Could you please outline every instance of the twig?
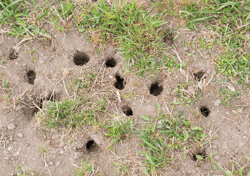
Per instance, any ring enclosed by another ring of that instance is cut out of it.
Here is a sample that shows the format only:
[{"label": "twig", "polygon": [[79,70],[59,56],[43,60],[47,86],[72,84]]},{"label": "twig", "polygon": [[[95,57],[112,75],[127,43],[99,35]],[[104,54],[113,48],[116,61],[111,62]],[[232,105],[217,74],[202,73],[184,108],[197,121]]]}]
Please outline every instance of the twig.
[{"label": "twig", "polygon": [[116,93],[118,98],[118,102],[121,103],[121,99],[119,91],[117,89]]},{"label": "twig", "polygon": [[139,109],[140,109],[144,99],[144,94],[140,104]]},{"label": "twig", "polygon": [[176,54],[178,59],[179,59],[180,65],[180,72],[186,77],[185,73],[182,69],[182,61],[175,47],[174,46],[174,51],[172,48],[172,51]]},{"label": "twig", "polygon": [[38,106],[32,101],[33,104],[45,115],[45,114],[42,109]]}]

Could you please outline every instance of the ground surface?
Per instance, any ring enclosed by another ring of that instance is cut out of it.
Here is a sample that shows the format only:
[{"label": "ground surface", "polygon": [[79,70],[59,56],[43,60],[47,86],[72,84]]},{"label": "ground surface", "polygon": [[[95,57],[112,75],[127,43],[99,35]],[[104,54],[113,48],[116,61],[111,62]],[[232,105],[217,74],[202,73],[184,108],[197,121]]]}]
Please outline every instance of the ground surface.
[{"label": "ground surface", "polygon": [[[198,31],[186,28],[183,24],[183,18],[167,15],[163,18],[165,30],[170,31],[162,40],[166,49],[159,52],[168,56],[165,61],[158,60],[148,65],[149,61],[141,56],[132,61],[127,59],[129,54],[121,54],[116,42],[106,44],[105,47],[97,44],[94,37],[90,42],[88,37],[93,35],[94,30],[82,35],[74,25],[70,30],[62,32],[57,30],[58,26],[46,23],[44,28],[51,38],[45,35],[28,39],[12,37],[8,32],[12,28],[7,24],[1,24],[0,60],[1,58],[0,72],[2,83],[0,87],[1,94],[0,119],[0,175],[51,175],[55,176],[82,175],[100,175],[104,176],[123,175],[185,175],[189,176],[208,175],[248,175],[250,171],[250,129],[248,73],[243,75],[244,83],[238,83],[238,75],[228,78],[221,70],[220,58],[226,46],[220,43],[210,43],[216,37],[212,30],[206,28],[204,24],[197,24]],[[149,57],[151,53],[160,50],[150,47],[144,54]],[[139,1],[147,11],[149,2]],[[133,68],[133,62],[138,65],[140,59],[140,67]],[[247,48],[244,54],[249,58]],[[237,65],[231,59],[231,63]]]}]

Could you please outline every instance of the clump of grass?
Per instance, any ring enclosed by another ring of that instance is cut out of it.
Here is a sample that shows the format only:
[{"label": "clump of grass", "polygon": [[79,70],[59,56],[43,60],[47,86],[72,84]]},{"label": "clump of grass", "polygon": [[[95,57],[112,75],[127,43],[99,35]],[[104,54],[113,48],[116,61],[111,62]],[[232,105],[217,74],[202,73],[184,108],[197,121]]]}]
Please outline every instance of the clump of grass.
[{"label": "clump of grass", "polygon": [[[80,8],[82,9],[80,14],[77,18],[77,23],[78,27],[81,32],[88,32],[90,35],[92,40],[98,44],[102,45],[107,44],[111,44],[118,47],[120,51],[120,54],[122,54],[128,62],[133,64],[137,68],[142,65],[150,67],[154,61],[158,66],[153,68],[151,71],[156,68],[160,66],[161,59],[158,57],[162,55],[162,50],[164,49],[164,45],[162,43],[162,31],[161,26],[166,23],[162,20],[163,15],[152,13],[153,6],[146,10],[143,9],[143,6],[138,5],[135,0],[131,3],[126,3],[124,0],[120,3],[116,3],[110,4],[102,0],[101,0],[96,4],[85,4]],[[148,55],[144,55],[147,51]]]},{"label": "clump of grass", "polygon": [[200,100],[201,96],[201,92],[200,89],[194,90],[196,92],[192,93],[187,91],[188,87],[188,86],[192,86],[192,82],[187,84],[185,83],[179,83],[181,84],[177,87],[175,89],[173,93],[177,96],[180,102],[173,102],[173,104],[182,104],[188,106],[186,107],[190,107],[190,104],[194,103]]},{"label": "clump of grass", "polygon": [[221,53],[218,59],[218,69],[222,74],[227,76],[230,80],[235,76],[238,80],[239,84],[244,84],[242,83],[248,82],[249,68],[249,61],[248,46],[247,42],[249,38],[247,34],[250,28],[249,24],[250,20],[250,1],[236,1],[218,0],[214,1],[210,0],[202,1],[198,3],[191,3],[184,8],[181,15],[186,21],[187,26],[191,29],[200,30],[196,27],[198,23],[201,23],[207,27],[208,29],[213,30],[216,37],[218,43],[223,46]]},{"label": "clump of grass", "polygon": [[[144,151],[138,151],[141,155],[145,156],[144,172],[148,175],[154,173],[156,169],[163,167],[172,161],[171,156],[171,150],[179,150],[186,149],[190,147],[190,143],[202,140],[205,136],[201,127],[197,126],[191,126],[190,121],[185,119],[183,115],[185,113],[183,112],[174,114],[170,117],[160,113],[158,113],[158,117],[157,121],[152,124],[147,123],[145,129],[138,130],[139,134],[139,137],[142,141],[141,145],[144,147]],[[151,121],[154,119],[142,117]],[[147,171],[150,170],[150,173]]]},{"label": "clump of grass", "polygon": [[65,99],[60,102],[50,102],[50,103],[44,110],[44,115],[37,116],[42,120],[44,127],[54,128],[63,127],[69,128],[72,127],[80,127],[84,125],[94,125],[98,126],[100,122],[99,120],[99,116],[102,112],[106,112],[106,104],[107,98],[105,94],[102,99],[95,101],[89,97],[83,98],[79,95],[75,100],[71,100]]},{"label": "clump of grass", "polygon": [[36,35],[35,31],[37,31],[38,27],[38,26],[28,22],[28,18],[31,18],[30,13],[30,6],[28,2],[24,0],[7,0],[0,2],[0,24],[7,24],[11,26],[11,29],[8,33],[14,36],[22,36],[20,35],[29,36],[34,36]]},{"label": "clump of grass", "polygon": [[227,89],[229,88],[224,87],[219,89],[219,94],[217,94],[217,97],[222,97],[223,99],[222,98],[221,104],[225,105],[223,106],[226,107],[230,106],[230,103],[233,99],[238,98],[240,97],[241,93],[241,92],[236,90],[234,91]]},{"label": "clump of grass", "polygon": [[218,69],[223,75],[227,76],[229,80],[230,80],[236,77],[238,78],[238,82],[241,84],[249,82],[250,63],[250,54],[240,54],[240,52],[236,53],[233,51],[229,51],[224,55],[220,55],[218,59]]},{"label": "clump of grass", "polygon": [[120,141],[124,141],[130,137],[133,130],[134,124],[133,119],[128,119],[123,122],[122,120],[120,121],[113,121],[103,127],[106,128],[108,131],[109,132],[104,135],[109,138],[110,138],[111,142],[116,143],[118,143]]},{"label": "clump of grass", "polygon": [[75,171],[74,176],[85,176],[94,174],[98,173],[98,172],[94,166],[95,165],[91,163],[89,159],[89,157],[86,161],[82,161],[81,164],[81,168],[75,169]]}]

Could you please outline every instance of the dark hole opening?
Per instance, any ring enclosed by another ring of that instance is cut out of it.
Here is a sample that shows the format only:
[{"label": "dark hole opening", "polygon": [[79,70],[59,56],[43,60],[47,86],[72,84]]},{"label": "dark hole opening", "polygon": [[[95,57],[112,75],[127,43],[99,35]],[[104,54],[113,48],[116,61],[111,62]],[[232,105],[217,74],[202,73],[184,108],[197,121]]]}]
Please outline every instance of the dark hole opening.
[{"label": "dark hole opening", "polygon": [[125,81],[124,83],[124,78],[123,78],[117,74],[116,74],[115,78],[116,76],[116,81],[114,85],[117,89],[121,90],[124,89],[125,85],[124,87]]},{"label": "dark hole opening", "polygon": [[18,53],[12,48],[10,51],[9,55],[9,59],[12,60],[14,60],[18,58]]},{"label": "dark hole opening", "polygon": [[75,64],[76,65],[81,66],[87,63],[88,61],[89,63],[90,58],[87,54],[83,52],[77,51],[74,56],[73,60]]},{"label": "dark hole opening", "polygon": [[86,145],[87,150],[89,150],[93,147],[95,143],[94,140],[89,140]]},{"label": "dark hole opening", "polygon": [[197,151],[199,152],[195,152],[192,156],[192,160],[194,161],[198,161],[196,160],[198,159],[196,155],[198,155],[202,157],[204,160],[206,157],[206,152],[204,151]]},{"label": "dark hole opening", "polygon": [[196,80],[200,81],[203,77],[204,76],[205,79],[207,77],[203,75],[206,73],[205,72],[201,70],[202,71],[195,72],[197,73],[194,72],[193,74],[195,78],[195,80]]},{"label": "dark hole opening", "polygon": [[168,43],[166,44],[172,45],[174,42],[174,33],[172,32],[165,32],[163,39],[163,42]]},{"label": "dark hole opening", "polygon": [[[36,104],[39,108],[38,108],[35,106],[35,108],[34,108],[34,114],[39,111],[39,110],[43,108],[43,99],[40,99],[40,101],[37,100]],[[39,109],[39,108],[41,108]]]},{"label": "dark hole opening", "polygon": [[128,106],[123,106],[122,109],[123,113],[127,116],[133,116],[133,112],[131,108]]},{"label": "dark hole opening", "polygon": [[36,73],[32,70],[31,70],[27,72],[27,76],[29,84],[34,84],[34,80],[36,79]]},{"label": "dark hole opening", "polygon": [[200,109],[201,114],[206,117],[208,117],[211,111],[205,106],[202,106]]},{"label": "dark hole opening", "polygon": [[92,2],[97,2],[97,0],[92,0]]},{"label": "dark hole opening", "polygon": [[157,83],[152,83],[150,87],[150,94],[155,95],[153,96],[157,96],[160,95],[163,89],[163,86],[158,83],[160,82],[155,82]]},{"label": "dark hole opening", "polygon": [[106,61],[105,65],[107,66],[105,67],[115,67],[117,64],[115,59],[113,58],[108,58]]},{"label": "dark hole opening", "polygon": [[88,152],[98,152],[99,151],[99,147],[97,143],[92,139],[90,140],[86,143],[86,148]]},{"label": "dark hole opening", "polygon": [[49,94],[46,99],[48,101],[53,101],[56,102],[54,101],[59,100],[58,94],[57,96],[55,93],[49,93]]}]

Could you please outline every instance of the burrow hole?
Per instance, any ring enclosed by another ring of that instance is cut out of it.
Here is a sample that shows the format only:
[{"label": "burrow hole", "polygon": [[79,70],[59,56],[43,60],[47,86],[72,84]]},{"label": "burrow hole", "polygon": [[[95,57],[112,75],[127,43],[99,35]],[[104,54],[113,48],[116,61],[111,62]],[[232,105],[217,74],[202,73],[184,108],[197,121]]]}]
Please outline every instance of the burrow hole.
[{"label": "burrow hole", "polygon": [[[35,113],[37,113],[39,110],[43,108],[43,99],[40,99],[40,100],[36,100],[36,104],[37,106],[34,107],[34,112],[33,112],[33,115],[35,115]],[[37,107],[37,106],[39,106]],[[40,107],[38,108],[38,107]],[[41,108],[39,109],[39,108]]]},{"label": "burrow hole", "polygon": [[152,83],[149,90],[151,92],[149,93],[153,95],[156,96],[160,95],[163,90],[163,86],[159,84],[161,83],[158,82],[154,82],[156,83]]},{"label": "burrow hole", "polygon": [[84,52],[77,51],[74,55],[73,60],[75,64],[76,65],[80,66],[84,65],[88,62],[90,61],[90,57]]},{"label": "burrow hole", "polygon": [[124,89],[125,85],[125,83],[124,78],[123,78],[118,74],[115,75],[116,81],[114,84],[115,87],[120,90]]},{"label": "burrow hole", "polygon": [[203,77],[203,76],[204,76],[204,79],[205,77],[206,79],[205,73],[203,70],[199,70],[201,71],[195,72],[193,74],[195,78],[195,80],[200,81]]},{"label": "burrow hole", "polygon": [[47,101],[53,101],[54,102],[59,100],[59,96],[57,94],[50,92],[48,96],[46,98]]},{"label": "burrow hole", "polygon": [[123,113],[127,116],[133,116],[133,112],[131,108],[128,106],[126,105],[122,107],[122,109]]},{"label": "burrow hole", "polygon": [[112,67],[112,68],[116,66],[117,64],[116,60],[112,57],[111,57],[107,59],[105,63],[106,67],[109,68],[107,67]]},{"label": "burrow hole", "polygon": [[174,42],[174,33],[169,31],[167,31],[164,33],[163,42],[164,42],[170,45],[172,45]]},{"label": "burrow hole", "polygon": [[28,71],[27,72],[28,83],[30,84],[34,84],[34,80],[36,79],[36,74],[33,70],[30,70]]},{"label": "burrow hole", "polygon": [[97,152],[99,149],[99,147],[97,143],[92,139],[88,140],[88,142],[86,143],[86,147],[87,151],[92,152]]},{"label": "burrow hole", "polygon": [[197,156],[195,155],[198,155],[202,157],[204,160],[207,156],[205,150],[198,150],[197,152],[193,152],[192,157],[191,155],[191,159],[194,161],[197,161]]},{"label": "burrow hole", "polygon": [[10,60],[14,60],[18,58],[18,53],[14,50],[16,49],[12,48],[10,49],[9,58]]},{"label": "burrow hole", "polygon": [[211,111],[210,111],[208,107],[204,106],[202,106],[201,108],[200,106],[200,110],[201,114],[205,117],[208,117]]}]

